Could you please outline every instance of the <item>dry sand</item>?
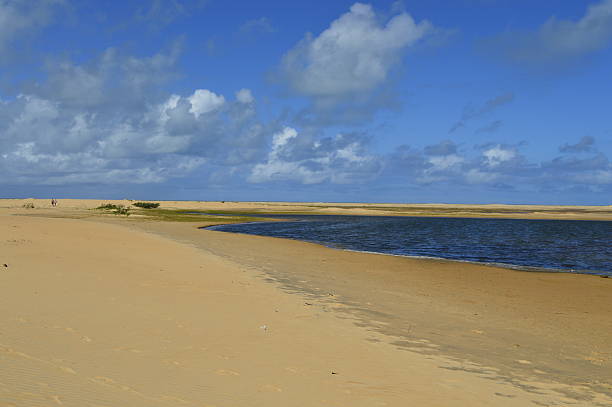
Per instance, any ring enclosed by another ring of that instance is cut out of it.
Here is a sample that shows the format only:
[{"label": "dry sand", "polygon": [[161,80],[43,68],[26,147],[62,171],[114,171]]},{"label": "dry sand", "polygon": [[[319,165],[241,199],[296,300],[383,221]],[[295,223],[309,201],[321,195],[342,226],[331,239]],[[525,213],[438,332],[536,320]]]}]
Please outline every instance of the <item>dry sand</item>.
[{"label": "dry sand", "polygon": [[[137,219],[93,216],[83,209],[98,206],[98,201],[60,201],[60,208],[41,208],[47,201],[33,201],[37,209],[21,209],[22,200],[2,200],[0,210],[0,406],[411,406],[612,406],[612,280],[589,276],[516,272],[483,266],[437,261],[420,261],[386,256],[344,252],[300,242],[199,230],[191,223],[150,222]],[[233,207],[269,210],[282,204],[237,204]],[[179,203],[174,206],[204,209],[225,204]],[[582,209],[605,214],[609,208]],[[308,206],[287,204],[291,208]]]}]

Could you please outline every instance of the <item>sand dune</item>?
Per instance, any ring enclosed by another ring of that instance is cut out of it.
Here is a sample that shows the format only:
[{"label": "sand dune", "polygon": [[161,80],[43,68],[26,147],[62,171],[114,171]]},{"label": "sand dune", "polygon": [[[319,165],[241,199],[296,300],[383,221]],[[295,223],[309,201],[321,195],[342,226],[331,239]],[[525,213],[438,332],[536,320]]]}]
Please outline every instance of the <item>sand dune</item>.
[{"label": "sand dune", "polygon": [[[0,406],[435,406],[611,405],[612,393],[609,370],[611,355],[610,280],[587,276],[537,276],[521,291],[518,272],[475,273],[475,269],[372,255],[340,252],[304,243],[199,231],[191,224],[145,222],[132,219],[91,217],[84,209],[98,206],[98,202],[60,200],[60,208],[21,209],[20,201],[1,201],[0,215]],[[573,380],[537,372],[541,367],[576,368]],[[384,310],[399,310],[384,301],[385,297],[395,304],[412,304],[414,310],[403,315],[386,315]],[[541,357],[541,344],[528,335],[529,330],[547,336],[550,352]],[[368,291],[363,287],[393,275],[398,276]],[[472,352],[480,348],[484,357],[474,358]],[[409,281],[396,273],[409,270]],[[545,315],[554,309],[566,315]],[[412,317],[414,327],[403,326]],[[554,354],[562,363],[554,366]],[[503,336],[524,334],[524,338]]]}]

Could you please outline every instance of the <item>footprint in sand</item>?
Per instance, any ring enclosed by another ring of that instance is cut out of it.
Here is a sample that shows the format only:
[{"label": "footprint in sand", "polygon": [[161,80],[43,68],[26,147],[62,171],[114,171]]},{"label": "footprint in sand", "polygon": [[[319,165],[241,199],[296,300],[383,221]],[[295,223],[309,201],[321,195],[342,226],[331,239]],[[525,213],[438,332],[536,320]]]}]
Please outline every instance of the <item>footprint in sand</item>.
[{"label": "footprint in sand", "polygon": [[27,354],[1,344],[0,345],[0,352],[3,353],[9,354],[13,356],[17,356],[26,359],[30,360],[44,363],[48,363],[48,362],[42,359],[37,358]]},{"label": "footprint in sand", "polygon": [[118,347],[111,349],[114,351],[124,351],[134,353],[142,353],[142,351],[138,349],[123,347]]},{"label": "footprint in sand", "polygon": [[516,397],[515,395],[507,394],[497,392],[493,394],[497,395],[496,396],[508,398],[512,398]]},{"label": "footprint in sand", "polygon": [[240,376],[240,373],[230,370],[224,369],[220,369],[214,372],[218,375],[227,376]]},{"label": "footprint in sand", "polygon": [[271,384],[267,384],[261,387],[261,391],[270,392],[282,392],[282,390],[281,388]]},{"label": "footprint in sand", "polygon": [[76,371],[70,368],[71,367],[60,366],[59,367],[63,372],[71,374],[76,374]]},{"label": "footprint in sand", "polygon": [[135,394],[140,396],[144,396],[142,394],[128,386],[122,384],[117,382],[111,378],[106,377],[102,376],[97,376],[89,379],[89,381],[97,384],[106,386]]},{"label": "footprint in sand", "polygon": [[174,396],[171,396],[165,395],[160,397],[160,400],[168,401],[173,402],[176,406],[176,403],[185,404],[192,404],[194,403],[190,401],[185,399]]}]

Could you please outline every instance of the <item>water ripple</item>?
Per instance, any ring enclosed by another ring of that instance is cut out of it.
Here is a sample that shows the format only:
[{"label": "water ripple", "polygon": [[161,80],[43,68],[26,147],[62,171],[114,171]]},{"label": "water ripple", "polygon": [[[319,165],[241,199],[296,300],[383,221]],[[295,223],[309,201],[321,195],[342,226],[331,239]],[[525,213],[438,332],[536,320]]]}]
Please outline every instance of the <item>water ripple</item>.
[{"label": "water ripple", "polygon": [[491,263],[503,266],[528,270],[543,270],[595,274],[612,276],[612,222],[598,221],[448,218],[305,215],[291,215],[291,221],[253,223],[215,226],[214,230],[294,239],[318,243],[335,248],[412,257],[429,257],[483,263]]}]

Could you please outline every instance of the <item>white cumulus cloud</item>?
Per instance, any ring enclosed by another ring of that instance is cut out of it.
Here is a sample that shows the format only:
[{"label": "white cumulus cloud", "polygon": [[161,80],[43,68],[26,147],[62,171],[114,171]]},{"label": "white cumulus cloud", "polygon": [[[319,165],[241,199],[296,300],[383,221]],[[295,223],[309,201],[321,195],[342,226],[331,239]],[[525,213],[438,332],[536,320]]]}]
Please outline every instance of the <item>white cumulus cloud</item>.
[{"label": "white cumulus cloud", "polygon": [[503,163],[511,160],[515,158],[517,154],[514,149],[504,148],[500,145],[496,145],[483,151],[483,157],[484,155],[486,165],[490,167],[494,167],[498,166]]},{"label": "white cumulus cloud", "polygon": [[345,97],[352,94],[371,91],[386,81],[391,70],[399,61],[402,51],[423,37],[433,26],[427,21],[416,23],[408,13],[397,14],[384,24],[370,5],[355,2],[349,11],[336,20],[318,36],[307,35],[298,45],[285,54],[282,61],[281,73],[290,88],[300,94],[316,97]]},{"label": "white cumulus cloud", "polygon": [[218,109],[225,103],[225,99],[222,95],[218,95],[208,90],[204,89],[197,89],[188,99],[191,104],[190,112],[197,118],[201,115],[211,112]]}]

